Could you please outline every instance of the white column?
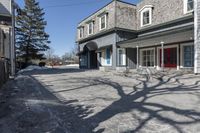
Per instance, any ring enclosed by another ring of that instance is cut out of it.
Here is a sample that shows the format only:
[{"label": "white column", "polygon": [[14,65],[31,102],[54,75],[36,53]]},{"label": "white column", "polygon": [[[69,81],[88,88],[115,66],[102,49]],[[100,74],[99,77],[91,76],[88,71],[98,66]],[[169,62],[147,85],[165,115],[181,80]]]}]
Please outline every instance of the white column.
[{"label": "white column", "polygon": [[161,42],[161,68],[163,72],[164,70],[164,42]]},{"label": "white column", "polygon": [[136,46],[137,50],[137,70],[139,67],[139,46]]},{"label": "white column", "polygon": [[200,73],[200,31],[199,33],[200,29],[200,1],[198,0],[194,0],[194,50],[195,54],[194,61],[194,73],[196,74]]}]

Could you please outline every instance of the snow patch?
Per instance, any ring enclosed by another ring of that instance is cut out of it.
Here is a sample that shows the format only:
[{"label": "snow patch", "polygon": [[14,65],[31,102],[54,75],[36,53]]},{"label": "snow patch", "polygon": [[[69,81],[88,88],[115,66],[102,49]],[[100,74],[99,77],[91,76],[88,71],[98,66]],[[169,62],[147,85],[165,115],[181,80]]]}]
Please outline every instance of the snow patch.
[{"label": "snow patch", "polygon": [[49,69],[46,67],[42,67],[34,65],[31,65],[27,67],[26,68],[19,71],[18,73],[20,73],[34,70],[40,70]]}]

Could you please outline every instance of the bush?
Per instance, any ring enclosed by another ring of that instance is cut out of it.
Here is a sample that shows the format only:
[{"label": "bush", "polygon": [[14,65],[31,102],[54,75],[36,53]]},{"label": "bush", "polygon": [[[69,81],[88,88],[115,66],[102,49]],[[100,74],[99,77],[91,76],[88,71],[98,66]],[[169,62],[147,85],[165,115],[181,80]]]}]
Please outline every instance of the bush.
[{"label": "bush", "polygon": [[44,62],[39,62],[39,66],[42,67],[43,67],[47,64]]}]

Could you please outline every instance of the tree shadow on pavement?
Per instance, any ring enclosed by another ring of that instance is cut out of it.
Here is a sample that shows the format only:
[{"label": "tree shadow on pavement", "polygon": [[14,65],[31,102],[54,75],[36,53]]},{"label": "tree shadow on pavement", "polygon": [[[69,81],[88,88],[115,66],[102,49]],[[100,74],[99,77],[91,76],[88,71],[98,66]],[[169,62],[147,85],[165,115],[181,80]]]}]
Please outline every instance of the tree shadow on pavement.
[{"label": "tree shadow on pavement", "polygon": [[[118,83],[105,78],[101,78],[97,77],[92,79],[93,81],[91,85],[93,88],[96,85],[106,85],[111,86],[111,88],[115,89],[120,97],[120,99],[113,102],[113,103],[94,115],[91,116],[84,119],[84,123],[91,124],[92,127],[90,131],[91,133],[93,132],[97,133],[104,132],[105,128],[103,128],[96,130],[102,122],[104,122],[119,114],[136,111],[142,114],[146,114],[148,117],[142,118],[137,114],[133,114],[134,119],[139,122],[133,129],[126,131],[129,132],[140,132],[144,130],[149,122],[153,120],[157,120],[160,123],[167,125],[178,133],[183,133],[187,131],[182,127],[190,125],[200,124],[200,112],[193,109],[188,109],[180,108],[177,106],[173,106],[160,102],[151,101],[150,99],[155,98],[159,96],[165,96],[173,94],[177,94],[177,97],[182,94],[188,94],[200,97],[199,86],[199,81],[197,81],[193,84],[187,85],[179,81],[178,77],[184,76],[181,74],[177,74],[179,75],[174,74],[173,76],[168,76],[164,75],[158,79],[152,79],[156,80],[156,84],[152,84],[148,78],[137,78],[138,84],[133,87],[133,91],[128,94],[124,92],[123,86]],[[91,79],[83,78],[77,78],[76,80],[79,82],[86,82],[90,81],[91,83]],[[81,89],[85,88],[84,87],[80,87],[72,89],[71,90]],[[155,132],[160,129],[150,129]],[[174,85],[170,87],[168,87],[165,85]],[[65,91],[71,91],[69,90],[62,90]]]},{"label": "tree shadow on pavement", "polygon": [[[91,116],[92,112],[92,107],[87,107],[83,105],[72,104],[78,100],[72,101],[62,101],[58,97],[54,96],[56,92],[50,92],[48,88],[40,83],[36,80],[34,80],[35,84],[38,86],[40,93],[44,94],[42,101],[56,101],[56,104],[52,104],[52,102],[42,102],[38,104],[44,104],[46,108],[51,110],[48,116],[55,115],[57,122],[60,128],[61,126],[60,132],[69,129],[73,133],[100,133],[104,132],[106,128],[97,129],[100,125],[102,123],[106,121],[119,114],[136,111],[142,114],[146,114],[145,118],[133,113],[134,119],[139,122],[135,127],[130,130],[126,131],[135,133],[143,131],[151,120],[156,120],[163,124],[169,125],[174,130],[179,133],[187,132],[183,128],[184,125],[200,124],[200,112],[193,109],[186,109],[172,106],[159,102],[149,100],[158,96],[164,96],[170,94],[175,94],[179,97],[179,94],[187,94],[196,95],[199,97],[198,92],[199,84],[200,80],[193,84],[188,85],[181,83],[177,77],[182,77],[182,74],[165,77],[161,77],[162,80],[153,79],[156,84],[152,84],[147,78],[139,77],[135,79],[138,83],[138,84],[132,87],[134,89],[129,93],[125,93],[123,85],[108,78],[101,78],[97,77],[89,78],[79,78],[73,79],[78,82],[91,83],[87,86],[84,86],[72,89],[73,90],[82,89],[89,86],[95,87],[97,85],[106,85],[117,91],[117,93],[120,98],[109,105],[99,112]],[[164,114],[166,115],[161,114],[164,112],[169,113],[174,115],[174,117]],[[173,84],[175,85],[170,87],[165,86]],[[27,96],[26,100],[31,98]],[[155,133],[158,129],[154,129]]]},{"label": "tree shadow on pavement", "polygon": [[[138,112],[147,114],[146,118],[141,120],[140,115],[139,118],[135,117],[139,123],[135,128],[128,132],[140,132],[145,126],[148,122],[154,119],[158,120],[160,122],[168,125],[174,129],[179,133],[183,133],[185,132],[182,127],[182,126],[195,124],[200,124],[200,112],[196,111],[192,109],[182,109],[177,107],[173,107],[168,105],[156,102],[151,102],[147,100],[149,99],[158,96],[172,94],[177,94],[178,97],[180,93],[181,94],[189,94],[187,93],[194,95],[199,90],[196,88],[199,88],[198,81],[195,84],[191,85],[180,84],[179,80],[177,78],[174,83],[178,85],[175,87],[160,87],[167,84],[171,81],[171,80],[176,78],[177,76],[179,77],[183,75],[174,75],[176,76],[168,77],[167,81],[160,80],[157,84],[150,86],[149,87],[149,83],[148,79],[144,80],[145,79],[136,79],[140,82],[139,85],[143,87],[138,87],[138,85],[134,86],[133,85],[133,90],[131,93],[127,94],[123,91],[123,86],[115,82],[111,81],[107,79],[94,79],[95,82],[99,82],[99,83],[108,85],[110,86],[117,91],[119,96],[120,96],[120,99],[114,102],[100,112],[91,117],[87,119],[88,123],[90,123],[94,121],[96,122],[94,129],[99,126],[100,123],[105,121],[109,119],[118,114],[133,111],[138,111]],[[164,115],[160,114],[163,112],[168,112],[172,113],[176,116],[182,117],[186,119],[181,119],[177,120],[176,118],[170,117],[168,115]],[[154,129],[155,132],[159,129]]]}]

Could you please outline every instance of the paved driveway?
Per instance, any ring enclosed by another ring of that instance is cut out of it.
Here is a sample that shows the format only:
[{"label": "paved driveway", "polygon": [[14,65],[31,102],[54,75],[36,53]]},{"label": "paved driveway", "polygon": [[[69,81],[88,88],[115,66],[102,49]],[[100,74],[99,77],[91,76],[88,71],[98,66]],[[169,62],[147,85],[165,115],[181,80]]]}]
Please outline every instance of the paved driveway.
[{"label": "paved driveway", "polygon": [[[0,132],[24,132],[39,133],[48,132],[63,133],[67,132],[76,133],[127,133],[131,132],[146,133],[196,133],[200,132],[200,76],[191,74],[186,74],[181,72],[173,73],[169,73],[160,78],[152,78],[147,81],[147,79],[134,73],[126,75],[108,72],[101,72],[96,70],[88,71],[73,69],[61,69],[55,69],[35,71],[33,72],[18,76],[14,81],[10,81],[5,87],[4,91],[8,94],[9,108],[7,109],[5,104],[5,109],[10,110],[3,114],[0,123]],[[5,91],[9,88],[14,88],[15,92]],[[6,124],[12,121],[13,125]],[[5,129],[9,127],[9,131]]]}]

